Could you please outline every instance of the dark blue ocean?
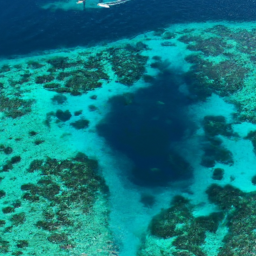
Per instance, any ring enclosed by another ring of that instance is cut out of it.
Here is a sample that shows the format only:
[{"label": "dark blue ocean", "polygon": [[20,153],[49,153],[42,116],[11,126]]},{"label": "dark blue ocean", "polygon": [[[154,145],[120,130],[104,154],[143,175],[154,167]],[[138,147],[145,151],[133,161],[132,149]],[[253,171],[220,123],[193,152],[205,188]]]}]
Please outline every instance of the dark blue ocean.
[{"label": "dark blue ocean", "polygon": [[109,41],[119,39],[125,37],[131,37],[143,32],[156,29],[170,24],[194,22],[215,21],[225,20],[234,21],[250,21],[256,19],[256,2],[252,0],[247,0],[243,1],[237,0],[215,0],[210,2],[206,0],[173,0],[175,1],[165,0],[160,1],[152,0],[134,0],[124,5],[116,6],[110,10],[100,9],[89,11],[77,11],[65,11],[59,10],[55,11],[43,10],[38,5],[48,2],[41,0],[31,0],[23,1],[15,0],[13,1],[1,1],[0,6],[0,33],[1,37],[0,48],[0,55],[5,56],[9,56],[15,54],[24,54],[36,51],[61,47],[72,47],[80,45],[92,45],[105,40]]}]

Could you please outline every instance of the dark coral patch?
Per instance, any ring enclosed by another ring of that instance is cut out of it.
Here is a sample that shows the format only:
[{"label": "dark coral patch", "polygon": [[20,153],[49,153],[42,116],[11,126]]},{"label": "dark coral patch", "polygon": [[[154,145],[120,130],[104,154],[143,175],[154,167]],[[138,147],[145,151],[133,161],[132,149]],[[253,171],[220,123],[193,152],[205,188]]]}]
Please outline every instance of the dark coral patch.
[{"label": "dark coral patch", "polygon": [[77,129],[78,129],[78,130],[87,128],[89,125],[89,121],[85,119],[81,119],[77,121],[71,123],[71,127],[72,126]]},{"label": "dark coral patch", "polygon": [[0,227],[1,227],[5,226],[6,222],[5,220],[0,220]]},{"label": "dark coral patch", "polygon": [[189,207],[189,205],[187,205],[187,200],[183,199],[184,198],[179,197],[179,199],[174,198],[174,205],[171,207],[162,211],[152,219],[150,226],[150,230],[152,235],[160,237],[165,239],[179,235],[183,232],[175,228],[178,223],[182,223],[188,221],[192,216]]},{"label": "dark coral patch", "polygon": [[2,212],[5,214],[11,213],[15,211],[15,208],[10,206],[9,206],[2,208]]},{"label": "dark coral patch", "polygon": [[227,96],[232,94],[244,87],[244,80],[250,69],[241,65],[236,62],[232,60],[227,60],[214,64],[208,60],[204,60],[200,55],[192,55],[191,57],[187,57],[188,61],[193,63],[191,69],[186,73],[184,77],[191,93],[197,95],[199,99],[204,99],[209,96],[214,92],[222,96]]},{"label": "dark coral patch", "polygon": [[213,213],[208,216],[203,216],[195,218],[192,214],[193,207],[188,200],[181,196],[176,196],[173,200],[171,207],[167,209],[162,210],[159,214],[154,217],[151,222],[150,227],[151,234],[162,238],[167,239],[172,237],[176,237],[172,244],[179,250],[184,250],[199,256],[205,256],[205,254],[200,247],[205,241],[206,237],[206,232],[215,233],[219,226],[220,221],[222,220],[224,215],[221,213]]},{"label": "dark coral patch", "polygon": [[2,95],[0,95],[0,101],[1,103],[0,108],[0,112],[4,112],[7,117],[16,118],[20,117],[30,112],[31,112],[31,106],[33,102],[33,100],[25,100],[21,98],[8,98]]},{"label": "dark coral patch", "polygon": [[254,186],[255,184],[256,186],[256,175],[254,175],[251,180]]},{"label": "dark coral patch", "polygon": [[35,69],[39,69],[43,67],[44,65],[36,61],[28,61],[27,66],[28,64],[28,68]]},{"label": "dark coral patch", "polygon": [[72,116],[72,115],[69,110],[64,111],[60,110],[57,110],[55,116],[56,114],[56,117],[60,120],[64,122],[68,121]]},{"label": "dark coral patch", "polygon": [[[233,165],[234,163],[233,155],[232,152],[227,149],[223,146],[221,144],[221,140],[213,140],[208,140],[204,145],[203,147],[204,153],[202,157],[201,165],[205,166],[206,167],[212,167],[214,166],[216,162],[223,163],[221,164]],[[220,145],[219,142],[219,141],[220,141]],[[217,144],[215,143],[218,142]]]},{"label": "dark coral patch", "polygon": [[253,131],[249,132],[249,134],[244,138],[251,140],[251,141],[253,145],[255,151],[256,149],[256,131]]},{"label": "dark coral patch", "polygon": [[207,193],[210,201],[218,205],[223,210],[227,217],[227,222],[226,224],[229,229],[228,234],[224,237],[223,242],[224,243],[219,252],[218,256],[235,255],[241,256],[245,255],[249,255],[252,249],[255,244],[255,229],[256,221],[255,217],[256,205],[256,196],[255,192],[245,193],[234,187],[227,185],[223,187],[213,184],[208,188]]},{"label": "dark coral patch", "polygon": [[41,160],[35,159],[37,160],[33,160],[30,164],[29,169],[28,167],[28,172],[33,172],[37,170],[40,170],[42,168],[43,160]]},{"label": "dark coral patch", "polygon": [[14,214],[10,219],[10,220],[14,226],[16,226],[20,225],[24,223],[26,219],[26,215],[25,212],[20,212],[22,213]]},{"label": "dark coral patch", "polygon": [[15,164],[20,162],[21,161],[21,157],[19,156],[14,156],[10,159],[10,163]]},{"label": "dark coral patch", "polygon": [[5,197],[6,193],[4,192],[6,191],[0,190],[0,198],[1,198]]},{"label": "dark coral patch", "polygon": [[51,91],[51,90],[55,91],[56,90],[60,87],[61,87],[61,85],[57,83],[47,83],[46,85],[45,83],[43,87],[46,89]]},{"label": "dark coral patch", "polygon": [[211,202],[216,204],[222,209],[229,209],[233,206],[235,207],[239,207],[240,204],[242,199],[242,196],[244,196],[244,193],[238,189],[230,185],[226,185],[225,187],[222,187],[218,185],[214,184],[212,184],[207,190],[206,192]]},{"label": "dark coral patch", "polygon": [[193,44],[189,44],[187,47],[189,50],[194,51],[199,51],[203,52],[204,55],[209,56],[217,56],[224,53],[224,52],[227,47],[228,46],[226,42],[223,41],[223,39],[217,37],[213,37],[206,39],[201,38],[203,37],[195,37],[190,41],[194,43]]},{"label": "dark coral patch", "polygon": [[24,240],[20,240],[18,241],[17,242],[17,247],[20,248],[24,248],[28,247],[29,244],[28,241]]},{"label": "dark coral patch", "polygon": [[215,168],[213,173],[212,178],[215,180],[222,180],[224,173],[224,169],[220,168]]},{"label": "dark coral patch", "polygon": [[2,166],[2,172],[8,172],[13,169],[13,165],[9,162],[8,162]]},{"label": "dark coral patch", "polygon": [[41,75],[43,76],[38,76],[36,79],[36,83],[39,84],[48,83],[54,80],[54,77],[51,75]]},{"label": "dark coral patch", "polygon": [[203,121],[203,125],[205,133],[208,136],[215,136],[217,135],[230,136],[233,134],[231,125],[226,123],[226,120],[224,116],[205,116]]},{"label": "dark coral patch", "polygon": [[74,67],[75,67],[82,64],[82,60],[78,60],[74,62],[70,62],[68,58],[69,57],[63,57],[59,56],[47,60],[48,63],[52,65],[52,71],[63,70],[67,68]]},{"label": "dark coral patch", "polygon": [[57,244],[66,243],[68,242],[68,238],[66,234],[62,233],[56,233],[52,234],[52,235],[48,237],[48,240],[52,243]]},{"label": "dark coral patch", "polygon": [[51,99],[53,103],[59,104],[63,104],[67,102],[67,97],[65,95],[59,94],[55,94],[57,95],[53,95],[55,96]]},{"label": "dark coral patch", "polygon": [[9,252],[9,246],[10,246],[8,241],[7,241],[0,237],[0,253],[1,253],[5,254]]},{"label": "dark coral patch", "polygon": [[38,135],[37,134],[37,132],[33,131],[29,131],[29,135],[32,136]]},{"label": "dark coral patch", "polygon": [[4,153],[8,155],[12,153],[13,151],[14,150],[10,147],[5,147],[3,150]]},{"label": "dark coral patch", "polygon": [[35,145],[39,145],[45,142],[45,140],[38,139],[37,138],[34,142]]},{"label": "dark coral patch", "polygon": [[135,82],[140,79],[145,71],[145,65],[148,59],[148,57],[140,55],[136,49],[118,48],[109,48],[108,51],[111,57],[110,56],[110,61],[112,65],[112,67],[114,71],[117,75],[119,79],[119,82],[129,86],[133,84]]}]

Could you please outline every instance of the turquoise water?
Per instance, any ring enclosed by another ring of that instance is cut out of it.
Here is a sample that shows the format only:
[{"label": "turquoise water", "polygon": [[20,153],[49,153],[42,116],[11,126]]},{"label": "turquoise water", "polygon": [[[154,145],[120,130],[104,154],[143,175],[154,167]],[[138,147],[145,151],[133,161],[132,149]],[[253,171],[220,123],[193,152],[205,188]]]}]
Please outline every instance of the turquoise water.
[{"label": "turquoise water", "polygon": [[207,22],[169,25],[152,31],[138,33],[132,38],[125,38],[92,46],[63,47],[2,59],[0,65],[0,206],[0,255],[95,255],[146,256],[153,255],[194,256],[255,255],[255,188],[256,182],[255,163],[256,132],[255,103],[255,36],[256,26],[254,22]]}]

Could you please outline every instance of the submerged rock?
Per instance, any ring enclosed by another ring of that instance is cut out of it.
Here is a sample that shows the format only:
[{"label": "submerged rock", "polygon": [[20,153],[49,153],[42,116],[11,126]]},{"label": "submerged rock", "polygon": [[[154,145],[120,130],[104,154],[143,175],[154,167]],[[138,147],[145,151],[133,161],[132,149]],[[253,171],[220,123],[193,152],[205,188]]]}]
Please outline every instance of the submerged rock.
[{"label": "submerged rock", "polygon": [[72,115],[69,110],[64,111],[60,110],[57,110],[56,113],[56,117],[60,120],[64,122],[68,121],[72,116]]},{"label": "submerged rock", "polygon": [[71,126],[72,126],[77,129],[79,130],[82,129],[87,128],[89,125],[89,121],[84,119],[81,119],[79,120],[72,123],[71,122]]}]

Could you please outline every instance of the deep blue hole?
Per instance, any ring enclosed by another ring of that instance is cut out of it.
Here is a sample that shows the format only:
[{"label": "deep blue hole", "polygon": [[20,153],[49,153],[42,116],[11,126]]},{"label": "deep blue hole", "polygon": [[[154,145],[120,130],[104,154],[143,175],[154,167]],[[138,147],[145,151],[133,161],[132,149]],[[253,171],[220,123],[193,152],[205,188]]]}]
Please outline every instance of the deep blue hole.
[{"label": "deep blue hole", "polygon": [[111,111],[97,128],[99,135],[104,137],[109,145],[115,150],[119,151],[126,155],[133,163],[134,167],[128,175],[133,182],[139,185],[148,186],[153,186],[166,185],[168,182],[183,179],[188,179],[192,177],[192,170],[189,165],[174,148],[174,145],[183,140],[185,132],[193,128],[186,112],[189,101],[186,96],[179,92],[180,79],[171,72],[165,69],[152,85],[146,88],[138,90],[134,95],[123,95],[112,98],[109,102],[111,105]]}]

